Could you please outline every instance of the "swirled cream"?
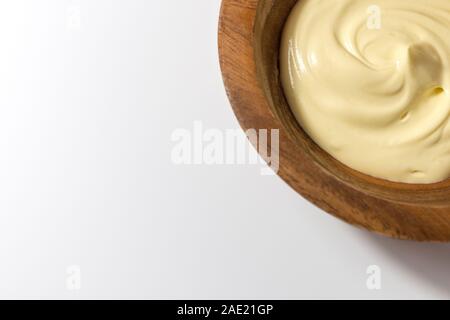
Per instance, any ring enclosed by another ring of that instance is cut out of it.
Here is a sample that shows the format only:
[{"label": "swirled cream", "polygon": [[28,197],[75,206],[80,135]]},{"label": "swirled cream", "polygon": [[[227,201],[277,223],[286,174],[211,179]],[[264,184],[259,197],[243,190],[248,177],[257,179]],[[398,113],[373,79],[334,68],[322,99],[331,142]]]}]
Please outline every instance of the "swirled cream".
[{"label": "swirled cream", "polygon": [[450,178],[450,0],[300,0],[289,16],[282,38],[280,64],[281,77],[286,97],[299,123],[314,141],[335,158],[350,167],[366,174],[392,181],[410,183],[434,183]]}]

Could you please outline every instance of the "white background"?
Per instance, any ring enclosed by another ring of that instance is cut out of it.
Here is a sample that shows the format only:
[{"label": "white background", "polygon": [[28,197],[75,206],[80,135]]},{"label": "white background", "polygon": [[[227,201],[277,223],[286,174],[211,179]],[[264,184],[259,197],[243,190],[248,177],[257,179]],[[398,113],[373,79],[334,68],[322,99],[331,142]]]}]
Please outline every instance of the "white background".
[{"label": "white background", "polygon": [[[198,298],[209,299],[392,298],[450,298],[450,246],[396,241],[379,237],[346,225],[309,204],[277,177],[261,176],[258,166],[174,166],[171,161],[171,134],[177,128],[191,129],[195,120],[201,120],[207,128],[229,129],[239,127],[224,93],[217,57],[217,25],[220,0],[75,0],[3,0],[0,5],[0,298]],[[382,273],[382,291],[369,291],[366,286],[366,268],[373,264],[380,266]],[[81,271],[81,289],[73,291],[67,288],[67,267],[77,265]]]}]

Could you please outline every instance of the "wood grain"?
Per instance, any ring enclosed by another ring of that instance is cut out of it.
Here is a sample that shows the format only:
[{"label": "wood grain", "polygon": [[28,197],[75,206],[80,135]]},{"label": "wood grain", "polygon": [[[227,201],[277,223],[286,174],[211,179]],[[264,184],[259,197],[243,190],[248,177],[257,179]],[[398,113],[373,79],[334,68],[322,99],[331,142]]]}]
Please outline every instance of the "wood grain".
[{"label": "wood grain", "polygon": [[278,65],[278,52],[280,36],[285,20],[296,0],[223,0],[219,25],[219,47],[221,68],[227,93],[234,111],[243,129],[280,129],[280,177],[301,195],[327,212],[353,225],[394,238],[422,241],[433,241],[446,242],[450,241],[450,180],[430,185],[417,185],[396,183],[374,178],[352,170],[334,159],[320,148],[308,137],[295,120],[285,100],[279,80]]}]

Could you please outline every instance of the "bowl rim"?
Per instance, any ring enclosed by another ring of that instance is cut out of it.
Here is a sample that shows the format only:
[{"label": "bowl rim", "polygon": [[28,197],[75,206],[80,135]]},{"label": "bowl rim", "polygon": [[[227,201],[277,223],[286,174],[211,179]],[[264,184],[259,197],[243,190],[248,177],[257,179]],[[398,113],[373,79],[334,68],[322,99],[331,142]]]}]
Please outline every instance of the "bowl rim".
[{"label": "bowl rim", "polygon": [[[437,206],[414,204],[393,201],[355,189],[331,174],[310,157],[303,149],[288,137],[288,133],[279,120],[273,113],[256,73],[255,50],[255,21],[258,6],[264,1],[266,4],[277,0],[222,0],[218,30],[219,61],[226,92],[235,115],[243,130],[252,129],[279,129],[280,137],[280,159],[278,175],[293,189],[313,204],[339,219],[351,224],[379,234],[395,238],[420,241],[450,242],[450,205],[443,203]],[[293,0],[278,0],[284,2]]]},{"label": "bowl rim", "polygon": [[[315,143],[313,139],[302,129],[287,103],[279,76],[279,53],[281,36],[287,16],[283,17],[277,16],[282,11],[282,15],[289,14],[299,0],[275,0],[273,1],[259,1],[255,18],[253,44],[257,78],[264,93],[272,113],[287,130],[289,138],[302,147],[315,162],[326,172],[342,182],[358,190],[373,196],[400,203],[428,206],[438,206],[450,204],[450,178],[440,182],[428,184],[417,184],[397,182],[371,176],[351,168],[337,160]],[[275,48],[267,48],[273,45],[266,40],[275,42]],[[272,40],[267,38],[272,36]]]}]

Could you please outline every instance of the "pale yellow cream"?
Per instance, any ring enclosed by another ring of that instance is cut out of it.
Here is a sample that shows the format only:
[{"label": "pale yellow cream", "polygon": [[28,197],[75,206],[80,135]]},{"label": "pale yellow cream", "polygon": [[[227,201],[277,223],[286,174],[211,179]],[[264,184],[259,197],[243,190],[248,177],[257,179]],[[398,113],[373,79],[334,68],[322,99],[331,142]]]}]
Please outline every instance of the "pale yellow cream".
[{"label": "pale yellow cream", "polygon": [[281,77],[287,99],[299,123],[315,142],[335,158],[352,168],[369,175],[393,181],[409,183],[434,183],[450,178],[450,0],[300,0],[291,13],[284,30],[281,48]]}]

